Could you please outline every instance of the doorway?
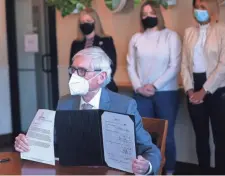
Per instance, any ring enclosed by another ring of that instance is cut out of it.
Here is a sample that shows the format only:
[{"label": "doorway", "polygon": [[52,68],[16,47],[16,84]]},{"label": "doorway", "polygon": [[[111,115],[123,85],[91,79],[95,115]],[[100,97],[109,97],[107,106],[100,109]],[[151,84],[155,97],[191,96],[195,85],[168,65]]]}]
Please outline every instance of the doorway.
[{"label": "doorway", "polygon": [[55,9],[49,7],[45,4],[45,0],[6,0],[6,14],[7,22],[9,66],[10,72],[11,106],[14,136],[21,132],[26,132],[38,109],[48,109],[55,110],[59,96],[58,89],[57,55],[56,28]]}]

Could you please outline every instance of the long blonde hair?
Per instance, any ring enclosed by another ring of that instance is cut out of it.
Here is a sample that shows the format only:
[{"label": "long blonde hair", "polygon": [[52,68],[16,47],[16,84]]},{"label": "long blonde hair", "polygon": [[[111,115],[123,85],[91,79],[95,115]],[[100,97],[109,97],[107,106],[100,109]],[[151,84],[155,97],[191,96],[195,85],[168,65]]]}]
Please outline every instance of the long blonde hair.
[{"label": "long blonde hair", "polygon": [[164,18],[160,9],[160,7],[156,7],[156,6],[153,1],[149,0],[148,0],[144,2],[141,7],[140,12],[140,19],[141,31],[144,31],[144,28],[142,22],[142,15],[144,7],[148,5],[151,6],[151,7],[155,13],[156,16],[158,20],[158,24],[157,25],[159,30],[161,30],[165,28],[165,25]]},{"label": "long blonde hair", "polygon": [[95,30],[95,34],[101,37],[102,37],[106,36],[103,29],[100,19],[97,13],[94,9],[90,8],[88,8],[84,9],[84,10],[80,12],[79,16],[78,25],[78,34],[77,36],[78,40],[83,40],[85,36],[83,34],[80,29],[79,24],[80,26],[80,17],[85,14],[90,15],[94,20],[95,28],[94,32]]}]

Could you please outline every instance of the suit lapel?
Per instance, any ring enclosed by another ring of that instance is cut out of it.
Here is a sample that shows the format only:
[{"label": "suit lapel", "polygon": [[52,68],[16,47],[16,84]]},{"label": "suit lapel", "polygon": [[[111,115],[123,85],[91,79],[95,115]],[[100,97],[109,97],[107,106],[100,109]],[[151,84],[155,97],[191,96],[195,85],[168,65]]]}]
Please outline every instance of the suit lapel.
[{"label": "suit lapel", "polygon": [[207,31],[206,38],[204,48],[204,49],[207,53],[211,48],[208,47],[208,43],[210,43],[208,41],[212,42],[210,41],[212,40],[209,40],[212,34],[212,27],[210,24]]},{"label": "suit lapel", "polygon": [[81,40],[81,46],[80,44],[81,47],[79,51],[83,49],[84,49],[86,41],[86,40],[85,36],[82,42]]},{"label": "suit lapel", "polygon": [[100,41],[100,37],[96,35],[95,36],[93,46],[99,46],[102,47],[99,45]]},{"label": "suit lapel", "polygon": [[79,110],[80,109],[80,105],[81,97],[79,96],[73,96],[75,97],[71,100],[73,101],[72,106],[72,110]]},{"label": "suit lapel", "polygon": [[193,60],[192,57],[193,59],[194,48],[197,42],[199,34],[199,28],[197,25],[195,29],[194,27],[194,29],[191,33],[191,34],[188,39],[188,42],[186,43],[190,44],[188,46],[188,50],[190,54],[189,59],[189,61],[192,65],[193,64]]},{"label": "suit lapel", "polygon": [[110,106],[110,99],[107,89],[103,88],[101,94],[100,102],[99,109],[105,110],[109,110]]}]

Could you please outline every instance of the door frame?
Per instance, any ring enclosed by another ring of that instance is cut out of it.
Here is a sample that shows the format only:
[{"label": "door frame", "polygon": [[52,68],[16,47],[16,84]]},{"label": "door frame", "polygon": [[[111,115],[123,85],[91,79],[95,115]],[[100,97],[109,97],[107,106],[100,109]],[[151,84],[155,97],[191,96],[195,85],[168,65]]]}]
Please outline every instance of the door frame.
[{"label": "door frame", "polygon": [[[16,36],[16,28],[15,5],[15,1],[17,0],[5,0],[6,16],[7,43],[8,53],[9,76],[10,90],[11,109],[12,129],[13,137],[17,136],[21,131],[21,122],[20,109],[19,90],[18,67],[17,47]],[[49,25],[48,23],[49,33],[49,45],[51,58],[55,58],[51,60],[51,70],[52,98],[53,108],[56,109],[58,100],[59,99],[58,76],[58,66],[57,44],[56,21],[56,11],[54,7],[48,7],[48,19]]]}]

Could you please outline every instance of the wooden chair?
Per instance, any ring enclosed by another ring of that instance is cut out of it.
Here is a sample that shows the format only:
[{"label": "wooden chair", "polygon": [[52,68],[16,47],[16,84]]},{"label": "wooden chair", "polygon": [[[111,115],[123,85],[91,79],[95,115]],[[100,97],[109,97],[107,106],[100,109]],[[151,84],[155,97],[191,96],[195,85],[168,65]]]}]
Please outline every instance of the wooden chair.
[{"label": "wooden chair", "polygon": [[143,117],[142,119],[143,123],[143,125],[146,131],[147,131],[151,134],[152,138],[154,144],[160,149],[162,158],[160,169],[158,174],[161,175],[163,170],[163,168],[165,164],[166,159],[165,157],[165,153],[166,141],[168,126],[168,122],[167,120],[163,120],[151,118],[147,118]]}]

